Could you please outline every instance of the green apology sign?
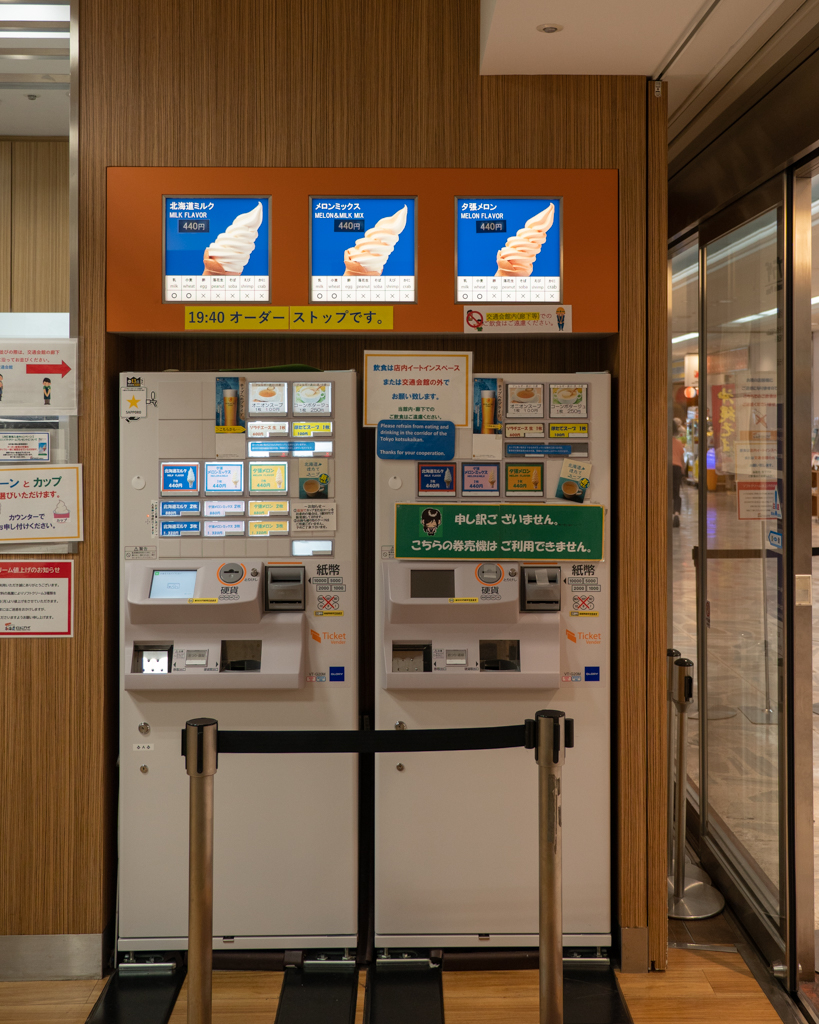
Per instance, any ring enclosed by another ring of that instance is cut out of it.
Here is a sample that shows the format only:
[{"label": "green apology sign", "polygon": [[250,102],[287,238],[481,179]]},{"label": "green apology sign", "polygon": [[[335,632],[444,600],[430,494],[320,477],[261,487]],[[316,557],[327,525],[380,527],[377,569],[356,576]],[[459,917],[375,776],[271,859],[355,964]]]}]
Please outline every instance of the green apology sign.
[{"label": "green apology sign", "polygon": [[601,505],[500,503],[496,504],[441,504],[402,503],[396,505],[395,542],[395,557],[401,559],[471,559],[488,556],[496,560],[526,559],[563,560],[599,560],[603,559],[604,511]]}]

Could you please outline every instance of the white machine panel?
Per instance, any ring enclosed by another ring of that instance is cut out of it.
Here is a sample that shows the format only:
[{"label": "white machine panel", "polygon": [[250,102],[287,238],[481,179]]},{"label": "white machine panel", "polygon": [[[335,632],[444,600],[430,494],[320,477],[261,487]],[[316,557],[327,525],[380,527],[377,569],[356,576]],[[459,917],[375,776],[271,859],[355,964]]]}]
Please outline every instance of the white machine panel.
[{"label": "white machine panel", "polygon": [[[548,385],[564,385],[566,396],[581,383],[584,415],[570,419],[541,398],[539,411],[526,418],[492,399],[488,409],[502,429],[501,437],[477,439],[472,428],[458,428],[454,460],[432,467],[426,478],[440,481],[440,495],[423,490],[423,464],[410,460],[376,460],[376,729],[453,728],[519,724],[542,708],[558,708],[575,720],[575,745],[563,769],[564,944],[603,947],[611,943],[610,747],[610,586],[609,541],[611,408],[609,374],[526,374],[497,381],[497,395],[514,388],[516,399],[557,393]],[[376,809],[375,928],[377,945],[488,946],[537,945],[537,773],[532,751],[504,750],[376,755]],[[603,544],[592,559],[573,545],[453,540],[452,522],[478,524],[457,537],[485,537],[478,528],[488,515],[513,517],[525,502],[528,523],[545,516],[558,523],[576,515],[580,505],[603,526]],[[418,519],[412,543],[401,537],[401,507]],[[575,477],[564,487],[564,457],[583,461]],[[449,506],[459,506],[460,520],[452,520]],[[474,495],[475,481],[486,496]]]},{"label": "white machine panel", "polygon": [[[120,461],[121,665],[118,949],[123,950],[182,950],[187,944],[188,779],[181,754],[181,732],[188,718],[213,717],[224,730],[357,729],[357,547],[356,385],[354,372],[269,372],[122,374]],[[234,755],[221,756],[215,782],[214,947],[229,949],[355,945],[357,904],[357,767],[355,755]]]}]

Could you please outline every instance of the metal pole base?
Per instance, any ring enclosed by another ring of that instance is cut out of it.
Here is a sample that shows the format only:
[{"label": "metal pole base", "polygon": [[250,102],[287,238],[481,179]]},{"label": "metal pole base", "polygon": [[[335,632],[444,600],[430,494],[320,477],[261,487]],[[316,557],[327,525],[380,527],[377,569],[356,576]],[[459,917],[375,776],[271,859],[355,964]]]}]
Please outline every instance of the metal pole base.
[{"label": "metal pole base", "polygon": [[[685,868],[685,885],[692,881],[700,881],[710,885],[711,883],[711,878],[703,869],[686,861]],[[673,874],[668,877],[669,893],[673,892],[674,877]]]},{"label": "metal pole base", "polygon": [[[707,719],[712,721],[728,719],[737,716],[737,709],[725,705],[717,705],[708,708]],[[699,706],[695,705],[693,709],[689,714],[690,718],[698,719],[699,715]]]},{"label": "metal pole base", "polygon": [[752,724],[761,725],[777,725],[779,722],[778,710],[774,709],[768,710],[764,708],[748,705],[743,705],[738,707],[742,713]]},{"label": "metal pole base", "polygon": [[690,881],[686,876],[682,899],[676,899],[673,892],[673,878],[669,878],[668,911],[668,917],[672,919],[690,920],[705,919],[716,915],[724,909],[725,901],[721,894],[713,887],[701,881]]}]

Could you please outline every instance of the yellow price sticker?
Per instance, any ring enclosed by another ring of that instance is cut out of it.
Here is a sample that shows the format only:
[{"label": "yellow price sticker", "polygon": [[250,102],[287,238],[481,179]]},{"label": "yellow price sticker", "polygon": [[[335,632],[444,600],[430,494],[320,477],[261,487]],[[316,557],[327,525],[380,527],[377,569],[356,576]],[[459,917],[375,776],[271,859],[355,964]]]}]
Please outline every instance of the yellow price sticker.
[{"label": "yellow price sticker", "polygon": [[247,331],[252,330],[270,331],[279,330],[287,330],[289,325],[289,308],[285,306],[185,306],[185,330]]},{"label": "yellow price sticker", "polygon": [[308,330],[323,331],[329,330],[358,331],[364,330],[393,331],[393,306],[353,305],[344,306],[326,305],[314,306],[185,306],[185,316],[184,327],[186,331],[252,331]]},{"label": "yellow price sticker", "polygon": [[332,330],[357,331],[364,330],[386,331],[393,329],[393,306],[361,305],[343,306],[330,305],[312,306],[290,306],[290,330],[313,330],[317,331]]},{"label": "yellow price sticker", "polygon": [[261,537],[276,533],[289,533],[289,520],[266,520],[264,521],[258,521],[248,522],[248,536],[253,537]]}]

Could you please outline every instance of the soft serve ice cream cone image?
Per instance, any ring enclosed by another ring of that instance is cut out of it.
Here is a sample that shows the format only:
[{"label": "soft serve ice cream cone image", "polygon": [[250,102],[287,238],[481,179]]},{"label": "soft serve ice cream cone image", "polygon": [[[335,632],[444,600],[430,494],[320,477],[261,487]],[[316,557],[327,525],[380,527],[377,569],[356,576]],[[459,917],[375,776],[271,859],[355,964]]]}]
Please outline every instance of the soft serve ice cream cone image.
[{"label": "soft serve ice cream cone image", "polygon": [[506,244],[497,253],[497,277],[528,277],[532,275],[535,261],[546,239],[547,233],[554,223],[555,207],[551,202],[546,208],[527,220],[524,227],[518,230],[515,236],[507,238]]},{"label": "soft serve ice cream cone image", "polygon": [[203,276],[241,276],[255,248],[255,244],[263,217],[263,207],[260,201],[254,209],[237,216],[231,225],[218,235],[204,253],[204,267]]},{"label": "soft serve ice cream cone image", "polygon": [[382,218],[360,238],[356,240],[354,246],[344,252],[345,271],[343,276],[381,276],[387,259],[393,251],[401,233],[406,226],[408,209],[406,204],[391,216]]},{"label": "soft serve ice cream cone image", "polygon": [[53,514],[54,519],[63,522],[69,519],[70,515],[70,512],[68,508],[62,500],[59,500]]}]

